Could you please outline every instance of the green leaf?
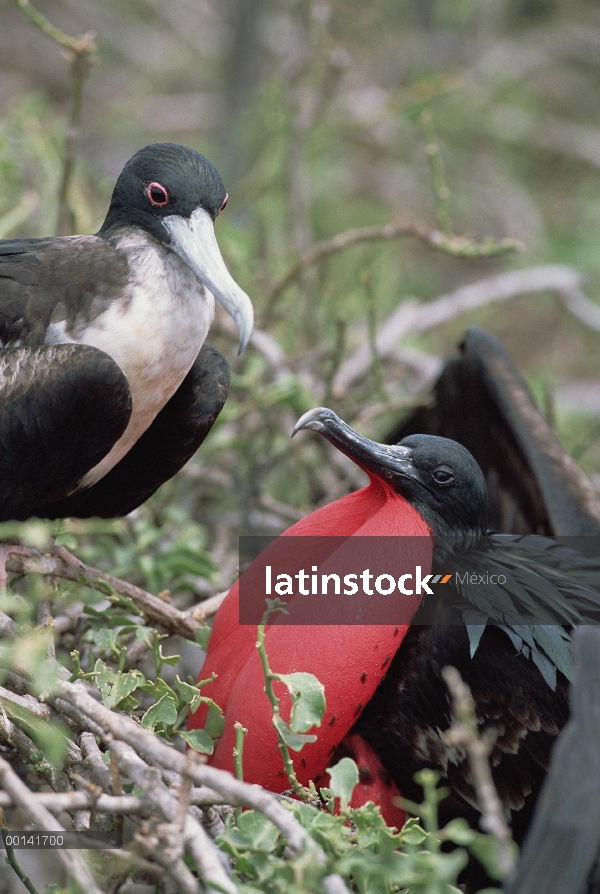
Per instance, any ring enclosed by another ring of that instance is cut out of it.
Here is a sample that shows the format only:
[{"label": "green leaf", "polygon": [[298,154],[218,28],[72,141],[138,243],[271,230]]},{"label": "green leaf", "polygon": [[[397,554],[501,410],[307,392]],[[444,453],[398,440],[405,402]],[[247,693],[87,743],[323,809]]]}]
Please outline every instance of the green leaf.
[{"label": "green leaf", "polygon": [[263,815],[257,811],[251,810],[243,813],[237,818],[236,823],[241,834],[244,835],[251,844],[253,848],[263,850],[269,853],[273,851],[279,839],[279,832],[272,822]]},{"label": "green leaf", "polygon": [[153,628],[149,628],[145,626],[138,625],[135,634],[135,639],[145,642],[148,647],[152,649],[156,632]]},{"label": "green leaf", "polygon": [[320,727],[326,708],[324,687],[314,674],[298,672],[287,675],[274,675],[274,679],[278,680],[286,685],[291,696],[292,704],[289,726],[293,733],[303,733],[315,726]]},{"label": "green leaf", "polygon": [[181,656],[176,654],[174,655],[168,656],[163,653],[163,648],[161,643],[158,648],[158,654],[161,665],[175,666],[180,660]]},{"label": "green leaf", "polygon": [[161,723],[167,726],[173,725],[176,721],[177,717],[177,706],[174,698],[170,695],[165,695],[143,715],[141,723],[144,728],[154,728]]},{"label": "green leaf", "polygon": [[138,669],[127,673],[118,673],[114,682],[112,696],[113,706],[120,706],[120,703],[140,686],[145,682],[145,677]]},{"label": "green leaf", "polygon": [[141,690],[153,696],[158,701],[164,696],[169,696],[176,702],[177,697],[173,689],[162,679],[159,678],[155,681],[147,680],[139,686]]},{"label": "green leaf", "polygon": [[117,654],[121,651],[123,647],[118,640],[118,632],[114,629],[104,627],[99,629],[90,631],[89,638],[103,650]]},{"label": "green leaf", "polygon": [[299,752],[305,745],[317,741],[317,735],[297,734],[293,732],[286,722],[277,714],[273,718],[273,724],[289,748],[295,751]]},{"label": "green leaf", "polygon": [[114,707],[114,702],[112,697],[113,693],[113,689],[116,679],[116,672],[109,667],[99,658],[95,664],[93,673],[96,685],[100,691],[103,703],[107,707]]},{"label": "green leaf", "polygon": [[335,765],[331,768],[327,768],[330,778],[330,788],[334,795],[340,799],[341,807],[343,810],[348,805],[351,799],[353,791],[359,780],[359,775],[358,768],[354,760],[348,757],[344,757]]},{"label": "green leaf", "polygon": [[[474,838],[472,842],[469,846],[470,851],[483,866],[490,877],[496,880],[501,880],[503,872],[499,857],[499,849],[498,842],[490,835],[485,835],[481,833],[474,833]],[[513,855],[516,860],[518,853],[518,847],[513,841],[510,846],[513,851]]]},{"label": "green leaf", "polygon": [[428,838],[428,833],[423,830],[419,824],[419,820],[414,817],[410,817],[407,821],[402,829],[401,836],[403,845],[410,847],[417,847],[423,845]]},{"label": "green leaf", "polygon": [[448,823],[443,830],[443,838],[452,842],[460,846],[467,846],[471,845],[478,833],[471,828],[466,820],[462,818],[456,818]]},{"label": "green leaf", "polygon": [[196,631],[195,636],[195,640],[196,644],[200,646],[203,650],[207,650],[210,637],[212,632],[212,628],[207,625],[198,627]]},{"label": "green leaf", "polygon": [[214,741],[222,735],[225,724],[225,717],[220,707],[212,700],[202,696],[201,701],[208,705],[208,713],[204,728]]},{"label": "green leaf", "polygon": [[190,710],[193,714],[199,706],[201,698],[200,692],[197,686],[189,684],[183,681],[177,675],[176,680],[176,687],[179,693],[182,702],[190,705]]},{"label": "green leaf", "polygon": [[178,735],[186,741],[191,748],[202,754],[211,755],[214,750],[214,744],[213,740],[207,731],[203,729],[195,729],[195,730],[179,732]]}]

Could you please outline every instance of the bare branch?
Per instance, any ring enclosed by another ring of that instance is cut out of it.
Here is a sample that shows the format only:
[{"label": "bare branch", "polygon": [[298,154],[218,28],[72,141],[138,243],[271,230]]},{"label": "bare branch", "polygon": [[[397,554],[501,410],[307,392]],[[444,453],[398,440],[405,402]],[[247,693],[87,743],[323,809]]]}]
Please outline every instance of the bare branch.
[{"label": "bare branch", "polygon": [[206,785],[225,797],[231,806],[246,806],[260,811],[277,827],[286,839],[291,850],[298,855],[306,848],[313,848],[315,852],[314,858],[320,861],[325,858],[308,834],[291,813],[282,806],[277,798],[257,785],[250,785],[240,781],[227,772],[196,762],[190,767],[188,758],[159,739],[155,734],[142,728],[128,717],[116,714],[96,701],[81,683],[74,684],[63,681],[57,685],[61,698],[75,706],[85,719],[91,720],[95,727],[103,729],[103,738],[108,741],[113,737],[128,744],[140,754],[159,766],[182,774],[187,773],[197,785]]},{"label": "bare branch", "polygon": [[[0,757],[0,785],[12,798],[14,804],[18,805],[28,820],[41,830],[48,831],[65,832],[64,828],[52,814],[43,806],[32,799],[30,790],[13,771],[7,761]],[[56,853],[70,876],[85,894],[101,894],[95,883],[88,866],[80,855],[75,851],[63,849],[57,849]]]},{"label": "bare branch", "polygon": [[18,574],[37,573],[47,576],[53,576],[80,583],[104,583],[118,594],[131,600],[147,617],[161,624],[170,632],[193,640],[200,624],[186,613],[138,587],[76,560],[75,564],[69,563],[60,555],[40,555],[37,551],[23,547],[18,555],[11,551],[6,562],[7,571]]},{"label": "bare branch", "polygon": [[75,37],[68,35],[55,26],[27,0],[13,0],[31,22],[53,41],[63,48],[65,57],[70,64],[73,81],[73,98],[70,119],[65,142],[63,164],[59,192],[59,205],[57,227],[57,234],[68,235],[73,231],[71,211],[68,204],[68,193],[74,170],[80,133],[84,84],[94,63],[96,50],[94,32],[89,32]]},{"label": "bare branch", "polygon": [[482,812],[481,827],[495,838],[498,844],[500,866],[503,879],[508,879],[513,875],[515,868],[515,858],[512,836],[504,814],[504,810],[494,784],[488,760],[492,745],[489,741],[479,736],[475,716],[475,706],[471,692],[468,686],[462,679],[456,668],[447,667],[442,670],[442,675],[451,694],[453,723],[444,736],[452,744],[464,747],[467,753],[470,768],[478,803]]},{"label": "bare branch", "polygon": [[[175,836],[173,846],[176,850],[178,846],[182,849],[175,859],[180,860],[183,852],[182,842],[188,843],[208,891],[224,891],[228,894],[236,894],[237,888],[226,873],[220,860],[214,844],[200,825],[187,811],[187,807],[181,813],[181,801],[176,798],[162,782],[159,771],[155,768],[149,767],[141,760],[132,748],[121,742],[112,740],[109,747],[116,754],[122,771],[145,791],[147,795],[161,811],[164,818],[173,824],[172,831]],[[165,861],[159,860],[171,871],[170,864],[174,857],[170,853]],[[177,819],[182,820],[183,828],[178,828]]]},{"label": "bare branch", "polygon": [[225,590],[189,608],[186,613],[189,617],[200,624],[203,624],[208,618],[213,616],[217,612],[230,590]]},{"label": "bare branch", "polygon": [[[477,281],[429,302],[420,302],[414,299],[405,300],[396,309],[379,327],[376,340],[377,353],[381,357],[391,355],[400,341],[407,336],[422,333],[450,321],[462,313],[493,303],[507,301],[531,292],[550,290],[558,293],[566,308],[589,326],[600,330],[600,310],[581,293],[581,276],[575,269],[560,265],[547,265],[503,273]],[[331,387],[336,397],[344,396],[353,382],[370,368],[371,352],[368,345],[363,342],[340,367]]]},{"label": "bare branch", "polygon": [[317,244],[307,252],[276,282],[272,286],[268,294],[264,317],[268,318],[275,302],[286,288],[297,279],[304,269],[317,263],[326,257],[361,242],[394,239],[406,236],[413,236],[432,248],[457,257],[474,258],[489,257],[518,250],[522,247],[516,242],[508,239],[497,242],[490,239],[478,242],[465,236],[448,235],[436,230],[430,230],[409,222],[399,220],[380,226],[374,226],[347,230]]}]

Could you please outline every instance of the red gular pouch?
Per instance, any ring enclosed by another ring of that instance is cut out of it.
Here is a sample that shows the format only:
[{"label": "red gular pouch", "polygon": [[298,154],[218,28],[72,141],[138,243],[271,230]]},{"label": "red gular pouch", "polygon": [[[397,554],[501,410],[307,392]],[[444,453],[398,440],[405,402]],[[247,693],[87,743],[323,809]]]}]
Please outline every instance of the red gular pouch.
[{"label": "red gular pouch", "polygon": [[[401,805],[401,798],[399,790],[373,749],[359,734],[350,733],[340,742],[334,759],[338,760],[344,757],[351,757],[358,767],[359,781],[353,791],[349,806],[358,809],[371,801],[379,806],[383,818],[387,825],[400,830],[405,823],[406,815]],[[329,778],[327,773],[321,786],[329,786]]]},{"label": "red gular pouch", "polygon": [[[301,672],[314,674],[325,687],[326,711],[320,728],[311,730],[318,738],[291,755],[299,782],[306,786],[311,780],[324,785],[324,773],[337,748],[375,692],[408,629],[422,596],[405,596],[402,624],[282,624],[272,615],[265,634],[265,647],[272,672],[282,674]],[[203,680],[216,673],[218,678],[202,688],[202,694],[214,700],[225,714],[225,729],[209,761],[210,765],[234,772],[235,722],[248,729],[244,744],[243,763],[244,779],[279,793],[289,788],[272,722],[271,704],[264,691],[264,673],[256,645],[257,627],[239,624],[239,582],[235,582],[216,616],[206,659],[200,675]],[[338,537],[370,537],[377,552],[377,537],[388,543],[390,537],[399,537],[398,548],[402,550],[408,566],[421,565],[423,574],[430,573],[433,547],[429,528],[417,511],[386,482],[373,476],[369,486],[314,512],[287,530],[282,537],[332,537],[337,549]],[[282,718],[289,722],[291,701],[286,685],[276,681],[274,685]],[[208,710],[204,705],[189,719],[188,729],[203,728]],[[374,563],[383,557],[373,556]]]}]

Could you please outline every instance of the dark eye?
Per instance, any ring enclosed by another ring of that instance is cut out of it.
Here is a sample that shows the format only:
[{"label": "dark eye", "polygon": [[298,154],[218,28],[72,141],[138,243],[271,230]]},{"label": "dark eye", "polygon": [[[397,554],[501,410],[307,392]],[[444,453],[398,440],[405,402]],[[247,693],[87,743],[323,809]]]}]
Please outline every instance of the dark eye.
[{"label": "dark eye", "polygon": [[155,206],[165,206],[169,200],[168,192],[164,186],[157,182],[151,182],[148,187],[146,194],[151,204]]},{"label": "dark eye", "polygon": [[454,472],[448,466],[439,466],[433,471],[432,476],[436,483],[443,486],[448,485],[454,482],[455,478]]},{"label": "dark eye", "polygon": [[228,200],[228,194],[226,194],[224,199],[220,207],[217,212],[217,216],[221,211],[223,211],[227,204]]}]

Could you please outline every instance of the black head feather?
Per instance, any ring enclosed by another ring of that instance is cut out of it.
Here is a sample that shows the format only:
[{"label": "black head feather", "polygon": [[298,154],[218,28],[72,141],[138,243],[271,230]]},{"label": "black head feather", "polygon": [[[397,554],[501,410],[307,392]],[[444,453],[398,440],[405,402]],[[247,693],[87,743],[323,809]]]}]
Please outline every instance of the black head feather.
[{"label": "black head feather", "polygon": [[484,477],[478,464],[468,450],[456,442],[446,438],[428,435],[411,435],[395,446],[383,445],[362,436],[327,408],[317,408],[305,414],[297,423],[293,433],[305,428],[317,431],[360,466],[371,476],[383,479],[417,509],[434,534],[445,535],[485,534],[487,526],[487,489]]},{"label": "black head feather", "polygon": [[[98,234],[106,238],[124,226],[139,226],[164,244],[170,244],[170,237],[162,225],[161,219],[172,214],[188,218],[196,208],[204,208],[214,221],[226,198],[226,191],[218,171],[204,156],[192,149],[171,143],[160,143],[147,146],[134,155],[124,167],[116,183],[107,216]],[[154,194],[160,203],[153,203],[153,193],[148,190],[155,183]]]},{"label": "black head feather", "polygon": [[411,472],[397,477],[395,487],[420,513],[435,533],[442,534],[484,534],[487,526],[487,488],[482,471],[470,452],[460,444],[450,439],[429,435],[411,435],[402,440],[398,446],[409,448]]}]

